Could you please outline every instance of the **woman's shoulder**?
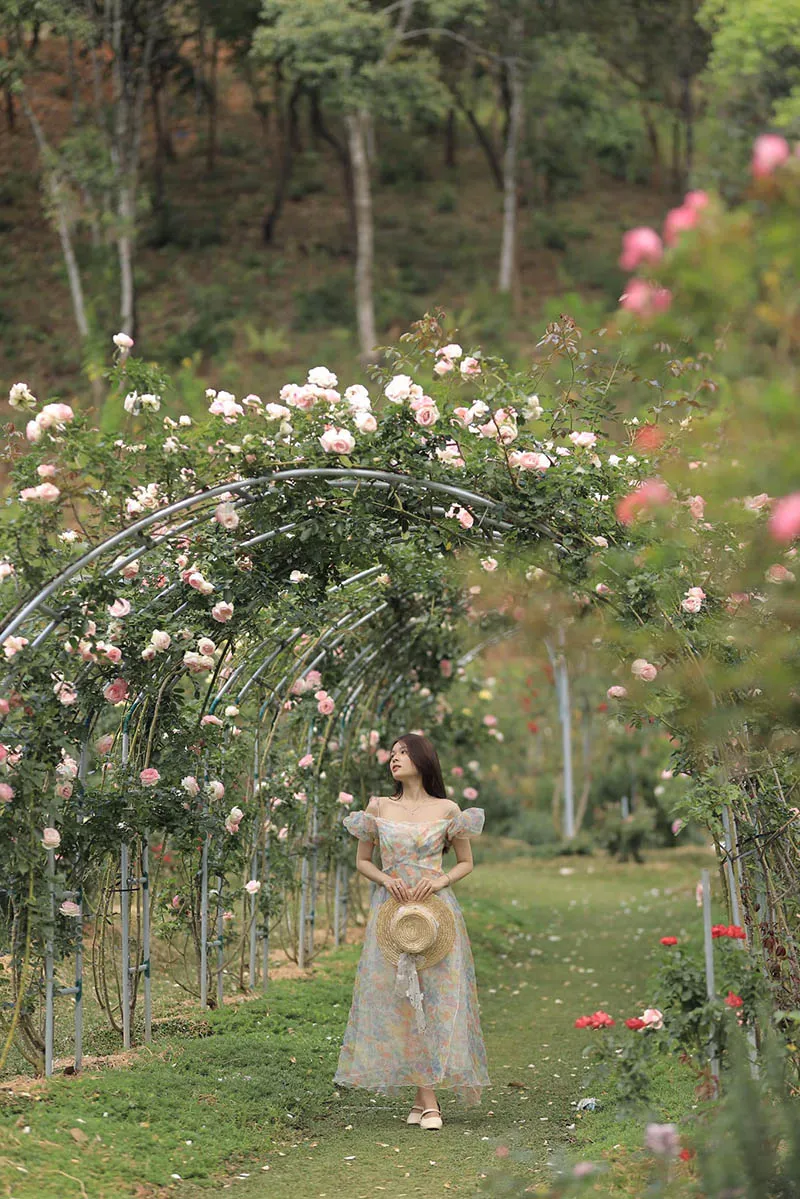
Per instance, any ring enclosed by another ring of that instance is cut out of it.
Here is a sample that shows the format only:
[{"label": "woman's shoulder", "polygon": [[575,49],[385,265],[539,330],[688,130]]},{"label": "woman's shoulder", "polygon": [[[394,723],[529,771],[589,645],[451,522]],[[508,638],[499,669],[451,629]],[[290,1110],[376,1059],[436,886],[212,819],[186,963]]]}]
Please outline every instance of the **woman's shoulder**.
[{"label": "woman's shoulder", "polygon": [[366,811],[375,816],[381,815],[383,806],[389,802],[390,797],[386,796],[376,796],[374,795],[370,797],[366,810]]}]

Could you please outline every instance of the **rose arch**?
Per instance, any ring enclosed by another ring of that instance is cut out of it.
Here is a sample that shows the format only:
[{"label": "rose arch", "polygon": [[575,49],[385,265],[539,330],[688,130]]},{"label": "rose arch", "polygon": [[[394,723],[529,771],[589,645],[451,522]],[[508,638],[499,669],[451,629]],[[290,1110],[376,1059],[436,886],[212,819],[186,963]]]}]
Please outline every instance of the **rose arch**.
[{"label": "rose arch", "polygon": [[[43,405],[20,383],[11,401],[30,418],[10,440],[11,510],[2,530],[3,678],[0,684],[3,916],[10,951],[4,1039],[51,1073],[58,996],[74,998],[76,1067],[81,1060],[84,923],[93,930],[92,983],[100,1005],[126,1044],[151,1034],[155,931],[184,971],[178,981],[205,1004],[222,1002],[225,970],[245,989],[267,985],[269,948],[276,938],[301,967],[319,951],[320,934],[340,941],[348,916],[348,847],[340,826],[340,812],[380,787],[385,749],[422,703],[444,737],[452,718],[445,690],[482,646],[516,628],[512,601],[477,612],[464,566],[475,550],[485,569],[530,558],[574,593],[578,609],[604,598],[582,593],[598,546],[629,538],[614,509],[631,482],[597,452],[597,427],[611,414],[617,371],[580,349],[578,330],[566,319],[547,330],[540,360],[525,375],[445,341],[436,318],[425,318],[369,390],[357,384],[343,390],[327,368],[313,368],[304,384],[287,384],[276,403],[209,389],[207,418],[164,414],[170,385],[158,369],[133,357],[123,336],[109,378],[119,397],[120,425],[109,433],[61,401]],[[59,963],[75,961],[75,984],[58,986]],[[546,383],[551,396],[546,410],[535,389]],[[234,908],[242,915],[239,934],[229,931]],[[162,879],[168,865],[175,881],[167,894]]]}]

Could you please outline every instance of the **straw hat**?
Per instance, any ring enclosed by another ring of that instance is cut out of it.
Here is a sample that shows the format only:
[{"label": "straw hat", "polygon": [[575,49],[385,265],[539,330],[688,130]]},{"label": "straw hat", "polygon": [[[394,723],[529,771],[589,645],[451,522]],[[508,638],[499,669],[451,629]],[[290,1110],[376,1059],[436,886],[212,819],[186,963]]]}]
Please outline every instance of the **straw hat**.
[{"label": "straw hat", "polygon": [[435,893],[420,901],[401,903],[390,894],[377,911],[376,934],[379,947],[389,962],[397,966],[401,954],[413,954],[416,966],[421,969],[435,964],[444,958],[454,945],[456,931],[453,910],[450,905]]}]

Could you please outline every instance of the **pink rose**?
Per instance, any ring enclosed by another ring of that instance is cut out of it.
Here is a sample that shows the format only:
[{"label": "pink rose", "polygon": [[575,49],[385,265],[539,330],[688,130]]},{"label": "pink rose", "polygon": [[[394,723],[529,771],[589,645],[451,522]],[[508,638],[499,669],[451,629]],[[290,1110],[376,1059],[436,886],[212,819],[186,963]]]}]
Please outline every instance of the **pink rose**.
[{"label": "pink rose", "polygon": [[80,917],[80,906],[75,901],[69,900],[64,900],[59,907],[59,912],[66,917],[75,918]]},{"label": "pink rose", "polygon": [[658,672],[656,667],[644,659],[635,659],[631,666],[631,672],[637,677],[648,682],[654,680]]},{"label": "pink rose", "polygon": [[699,210],[695,207],[684,204],[669,211],[664,223],[664,241],[669,245],[676,245],[680,233],[695,226],[699,216]]},{"label": "pink rose", "polygon": [[552,464],[550,459],[546,454],[534,451],[513,451],[509,456],[510,465],[518,467],[524,470],[536,470],[542,472],[546,471]]},{"label": "pink rose", "polygon": [[445,516],[457,519],[463,528],[468,529],[472,527],[474,523],[474,518],[470,512],[466,509],[454,503],[447,512]]},{"label": "pink rose", "polygon": [[376,752],[376,760],[380,765],[384,765],[390,760],[390,751],[384,748],[379,748]]},{"label": "pink rose", "polygon": [[490,727],[496,726],[498,722],[498,718],[494,715],[490,714],[484,716],[482,721],[485,726]]},{"label": "pink rose", "polygon": [[431,427],[439,418],[439,413],[438,409],[434,403],[427,403],[418,406],[415,413],[415,419],[417,423],[423,427]]},{"label": "pink rose", "polygon": [[454,364],[451,359],[445,356],[441,356],[435,363],[433,368],[435,375],[442,376],[450,372],[454,369]]},{"label": "pink rose", "polygon": [[373,413],[368,411],[357,411],[354,418],[357,429],[362,433],[373,433],[378,429],[377,421]]},{"label": "pink rose", "polygon": [[569,439],[577,448],[591,448],[595,446],[597,438],[593,432],[587,431],[574,431],[569,434]]},{"label": "pink rose", "polygon": [[341,791],[338,796],[337,802],[344,805],[350,805],[354,799],[353,795],[344,791]]},{"label": "pink rose", "polygon": [[689,498],[688,502],[689,510],[693,518],[698,519],[703,519],[705,508],[705,501],[702,496],[697,495]]},{"label": "pink rose", "polygon": [[310,753],[306,753],[298,762],[298,768],[304,769],[312,765],[314,761],[314,756]]},{"label": "pink rose", "polygon": [[467,356],[462,361],[460,365],[460,371],[463,377],[475,377],[481,373],[481,364],[475,357]]},{"label": "pink rose", "polygon": [[640,512],[645,512],[654,507],[666,504],[672,498],[668,487],[663,481],[654,478],[643,481],[634,491],[621,498],[616,504],[616,514],[619,521],[624,524],[630,524]]},{"label": "pink rose", "polygon": [[343,455],[350,454],[355,446],[355,437],[346,429],[334,426],[327,426],[324,433],[317,439],[325,452]]},{"label": "pink rose", "polygon": [[156,784],[160,778],[160,774],[158,770],[154,768],[146,768],[141,771],[139,776],[141,781],[144,786],[151,786]]},{"label": "pink rose", "polygon": [[766,572],[766,576],[769,581],[780,583],[794,580],[796,576],[783,565],[779,563],[771,566]]},{"label": "pink rose", "polygon": [[444,678],[449,678],[452,676],[453,666],[452,661],[446,658],[442,658],[439,663],[440,672]]},{"label": "pink rose", "polygon": [[613,685],[608,688],[606,693],[609,698],[616,699],[624,699],[627,695],[627,690],[624,686],[618,685]]},{"label": "pink rose", "polygon": [[796,491],[776,500],[768,525],[770,533],[777,541],[787,543],[795,539],[800,533],[800,491]]},{"label": "pink rose", "polygon": [[790,152],[789,145],[786,139],[781,136],[772,134],[761,134],[754,142],[751,164],[751,172],[755,178],[762,178],[771,175],[775,169],[788,159]]},{"label": "pink rose", "polygon": [[42,844],[45,848],[52,849],[58,848],[61,843],[61,836],[57,829],[50,827],[45,827],[43,830]]},{"label": "pink rose", "polygon": [[663,247],[661,239],[657,232],[649,227],[637,227],[626,232],[623,236],[623,248],[619,260],[620,267],[626,271],[633,271],[643,262],[657,263],[663,256]]},{"label": "pink rose", "polygon": [[127,682],[122,678],[117,678],[107,685],[103,691],[104,698],[110,703],[115,704],[123,701],[128,698],[129,690]]},{"label": "pink rose", "polygon": [[645,280],[634,277],[628,283],[626,290],[620,298],[621,307],[645,319],[668,309],[672,301],[672,294],[668,289],[657,286]]},{"label": "pink rose", "polygon": [[702,600],[700,597],[687,595],[681,602],[681,607],[686,613],[695,614],[701,610],[702,604]]},{"label": "pink rose", "polygon": [[61,493],[59,488],[53,484],[45,482],[33,487],[23,488],[20,492],[18,497],[21,502],[25,502],[31,500],[41,500],[47,502],[53,502],[58,499]]},{"label": "pink rose", "polygon": [[684,199],[684,207],[692,208],[699,211],[705,208],[709,202],[709,198],[708,193],[703,190],[694,190],[687,193]]},{"label": "pink rose", "polygon": [[14,789],[7,783],[0,783],[0,802],[7,803],[13,799],[14,793]]},{"label": "pink rose", "polygon": [[131,604],[129,600],[122,598],[116,598],[114,603],[108,606],[108,612],[113,617],[123,617],[129,614],[131,610]]},{"label": "pink rose", "polygon": [[240,518],[232,503],[228,502],[222,502],[215,507],[214,518],[222,527],[231,530],[237,528],[240,522]]},{"label": "pink rose", "polygon": [[465,800],[470,801],[475,801],[478,797],[478,791],[473,787],[469,786],[463,789],[462,795]]},{"label": "pink rose", "polygon": [[326,696],[318,702],[317,707],[318,712],[323,715],[331,715],[334,711],[335,705],[333,700],[330,696]]},{"label": "pink rose", "polygon": [[451,768],[451,774],[457,777],[462,777],[464,773],[464,768],[460,766],[456,765]]}]

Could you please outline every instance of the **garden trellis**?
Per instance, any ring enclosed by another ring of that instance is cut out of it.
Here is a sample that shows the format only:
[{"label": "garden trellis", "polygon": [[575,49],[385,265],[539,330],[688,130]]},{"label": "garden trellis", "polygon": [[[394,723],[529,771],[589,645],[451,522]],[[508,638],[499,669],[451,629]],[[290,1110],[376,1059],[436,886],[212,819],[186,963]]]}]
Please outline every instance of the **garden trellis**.
[{"label": "garden trellis", "polygon": [[[85,917],[92,914],[94,990],[125,1046],[133,1042],[138,993],[144,993],[144,1037],[150,1037],[153,920],[191,962],[191,987],[203,1005],[224,1000],[224,971],[236,971],[242,989],[267,986],[270,947],[276,935],[301,968],[315,956],[323,885],[328,933],[339,942],[348,920],[348,843],[340,828],[340,811],[385,785],[377,752],[424,709],[432,731],[447,718],[444,691],[483,645],[522,626],[527,592],[541,587],[547,620],[536,647],[556,644],[566,783],[572,778],[567,654],[583,623],[610,642],[616,625],[625,632],[617,661],[641,681],[608,689],[631,719],[648,710],[647,685],[675,659],[676,617],[662,614],[685,566],[664,570],[664,601],[640,582],[643,556],[660,543],[659,528],[621,516],[654,470],[646,455],[599,455],[601,431],[613,415],[614,388],[638,376],[579,347],[579,333],[567,317],[548,328],[543,359],[523,375],[496,359],[466,356],[426,317],[407,352],[387,355],[406,373],[384,374],[378,414],[361,384],[340,393],[331,371],[314,367],[304,385],[288,384],[277,404],[209,389],[209,420],[156,418],[168,384],[155,367],[128,358],[126,343],[111,375],[130,425],[114,440],[63,403],[46,404],[8,444],[17,499],[3,528],[3,591],[19,589],[2,620],[3,678],[0,688],[4,903],[10,966],[4,1058],[13,1039],[33,1063],[52,1070],[54,1005],[59,994],[76,1000],[76,1062],[80,1064],[82,981],[58,987],[60,964],[80,952]],[[732,903],[768,962],[770,927],[789,923],[791,865],[775,832],[784,816],[778,779],[775,803],[731,782],[721,804],[729,822],[719,827],[719,788],[699,815],[713,829]],[[489,576],[500,563],[512,568],[505,591],[479,609],[464,570],[475,556]],[[680,616],[681,653],[696,670],[699,618]],[[656,667],[631,648],[658,644],[664,626],[673,640]],[[168,852],[174,867],[169,901],[160,878]],[[33,412],[39,402],[19,383],[16,404]],[[565,836],[571,836],[571,786],[564,785]],[[226,932],[232,908],[241,907],[241,933]],[[680,702],[652,717],[674,725]],[[534,387],[552,391],[546,413]],[[781,892],[768,875],[777,862]]]},{"label": "garden trellis", "polygon": [[[408,639],[416,608],[386,624],[387,600],[376,601],[374,580],[381,568],[373,563],[328,588],[345,610],[322,628],[301,656],[291,654],[300,636],[299,628],[279,630],[246,648],[208,703],[209,716],[226,700],[238,705],[255,696],[251,793],[255,802],[268,771],[268,755],[260,752],[261,739],[271,741],[288,688],[319,668],[357,633],[356,650],[341,673],[333,695],[343,738],[359,710],[359,699],[366,688],[374,711],[385,708],[414,671],[414,659],[408,662],[409,675],[396,672],[397,647]],[[165,507],[92,547],[6,619],[1,640],[30,633],[29,644],[38,656],[48,654],[49,640],[69,614],[70,605],[61,601],[62,589],[94,568],[107,578],[156,551],[162,553],[169,538],[182,538],[203,519],[196,514],[222,493],[239,495],[241,506],[255,504],[260,490],[293,478],[315,479],[322,486],[378,485],[383,489],[429,491],[483,509],[484,517],[471,535],[496,541],[510,525],[489,516],[494,502],[465,489],[383,472],[320,469],[277,473],[220,486]],[[151,905],[149,849],[150,830],[126,827],[120,839],[118,885],[121,933],[119,977],[123,1045],[130,1046],[136,984],[140,975],[144,992],[144,1040],[151,1038]],[[56,890],[55,848],[49,848],[45,961],[45,1070],[49,1075],[53,1062],[53,1014],[55,993],[76,995],[75,1061],[81,1067],[82,957],[83,908],[80,891]],[[216,1002],[222,1003],[224,869],[217,873],[214,905],[210,903],[209,870],[215,839],[210,830],[203,837],[200,867],[199,991],[202,1006],[208,1002],[209,952],[216,948]],[[318,847],[320,824],[318,779],[314,781],[307,846],[300,851],[300,895],[296,937],[297,962],[302,968],[314,953]],[[79,897],[73,940],[76,951],[76,986],[69,990],[54,985],[56,903],[74,894]],[[257,986],[257,941],[262,938],[262,984],[268,981],[269,911],[260,922],[257,895],[248,896],[249,986]],[[120,764],[124,772],[131,761],[131,721],[161,683],[154,679],[150,690],[142,689],[126,709],[120,728]],[[258,833],[263,820],[254,820],[250,872],[252,880],[269,885],[270,838]],[[347,871],[340,854],[335,863],[334,933],[337,944],[346,926]],[[156,621],[165,605],[175,604],[175,583],[147,600],[147,615]],[[131,895],[138,897],[142,944],[131,962]],[[243,541],[243,549],[292,533],[298,522],[292,521]],[[192,516],[149,540],[145,532],[189,510]],[[318,735],[318,713],[299,734],[309,753]],[[85,780],[89,743],[88,732],[82,742],[78,784]],[[6,687],[21,681],[20,660],[8,663]],[[231,737],[228,728],[218,749],[222,762]],[[78,846],[73,868],[78,875],[85,859]],[[170,615],[180,618],[186,605],[176,604]],[[445,509],[432,504],[432,516],[441,516]],[[25,720],[13,735],[26,736]],[[208,815],[209,802],[204,801],[200,822]],[[208,778],[209,764],[207,754],[201,772]],[[53,811],[48,826],[55,827],[59,817]],[[4,735],[11,736],[8,718]]]}]

